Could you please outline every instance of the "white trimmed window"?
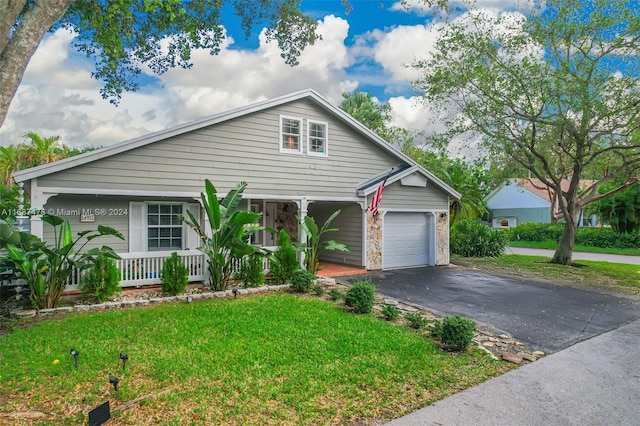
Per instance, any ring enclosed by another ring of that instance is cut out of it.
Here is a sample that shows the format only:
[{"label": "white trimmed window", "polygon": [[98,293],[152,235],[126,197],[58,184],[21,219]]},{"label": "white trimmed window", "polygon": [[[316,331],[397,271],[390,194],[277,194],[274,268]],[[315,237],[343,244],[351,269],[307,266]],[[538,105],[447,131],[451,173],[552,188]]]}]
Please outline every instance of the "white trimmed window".
[{"label": "white trimmed window", "polygon": [[307,154],[311,156],[328,156],[328,124],[325,122],[314,121],[308,120],[307,144]]},{"label": "white trimmed window", "polygon": [[280,152],[289,153],[302,154],[302,135],[303,119],[294,117],[282,116],[280,118]]},{"label": "white trimmed window", "polygon": [[155,204],[149,203],[147,206],[147,247],[149,251],[159,251],[182,250],[183,246],[183,224],[179,217],[183,212],[183,204]]}]

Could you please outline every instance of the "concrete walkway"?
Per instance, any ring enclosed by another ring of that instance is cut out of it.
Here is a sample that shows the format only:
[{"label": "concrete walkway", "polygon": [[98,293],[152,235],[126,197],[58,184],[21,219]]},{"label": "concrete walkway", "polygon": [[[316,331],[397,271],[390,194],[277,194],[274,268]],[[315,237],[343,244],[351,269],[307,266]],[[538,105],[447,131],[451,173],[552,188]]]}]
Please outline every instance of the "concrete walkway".
[{"label": "concrete walkway", "polygon": [[640,320],[602,334],[457,394],[389,423],[390,426],[433,425],[443,426],[546,425],[595,425],[640,425]]},{"label": "concrete walkway", "polygon": [[[640,256],[633,256],[598,253],[579,252],[574,251],[571,259],[576,260],[605,261],[614,263],[633,264],[640,265]],[[554,250],[530,248],[511,247],[507,247],[506,254],[516,254],[538,256],[553,257]]]}]

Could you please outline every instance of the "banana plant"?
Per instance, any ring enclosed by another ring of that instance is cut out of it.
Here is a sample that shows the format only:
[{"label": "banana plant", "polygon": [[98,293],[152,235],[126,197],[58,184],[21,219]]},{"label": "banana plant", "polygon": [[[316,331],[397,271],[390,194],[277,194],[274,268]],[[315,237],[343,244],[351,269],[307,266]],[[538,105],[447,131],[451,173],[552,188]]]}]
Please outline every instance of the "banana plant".
[{"label": "banana plant", "polygon": [[271,251],[249,243],[250,235],[257,231],[265,229],[275,232],[258,224],[263,214],[238,209],[243,193],[247,186],[247,182],[240,182],[220,201],[218,201],[217,191],[214,185],[206,178],[205,183],[205,192],[201,194],[202,204],[211,228],[211,235],[207,234],[206,230],[194,216],[191,212],[187,211],[188,217],[180,216],[182,220],[200,236],[202,244],[198,249],[207,255],[207,265],[211,289],[217,291],[226,290],[231,276],[234,271],[234,259],[255,254],[261,256],[271,256]]},{"label": "banana plant", "polygon": [[[27,283],[30,289],[32,305],[37,309],[52,308],[58,305],[63,292],[75,270],[80,273],[84,270],[91,267],[99,256],[105,256],[117,259],[121,258],[109,247],[94,248],[85,251],[84,248],[88,242],[98,237],[110,235],[125,240],[121,233],[110,227],[100,225],[97,230],[89,230],[78,233],[74,241],[69,222],[57,216],[51,215],[43,215],[42,220],[54,227],[54,238],[52,247],[34,236],[23,232],[10,232],[4,225],[0,226],[0,248],[6,248],[8,257],[5,263],[11,265]],[[86,237],[81,246],[76,248],[82,237]]]},{"label": "banana plant", "polygon": [[306,215],[302,221],[298,218],[302,229],[306,237],[306,242],[299,242],[294,244],[295,249],[305,254],[304,261],[307,271],[315,275],[319,269],[319,256],[320,250],[337,250],[349,252],[350,248],[346,244],[339,243],[334,240],[322,240],[323,235],[329,232],[337,232],[339,228],[329,228],[331,222],[340,214],[341,210],[337,210],[325,221],[321,228],[319,228],[314,218]]}]

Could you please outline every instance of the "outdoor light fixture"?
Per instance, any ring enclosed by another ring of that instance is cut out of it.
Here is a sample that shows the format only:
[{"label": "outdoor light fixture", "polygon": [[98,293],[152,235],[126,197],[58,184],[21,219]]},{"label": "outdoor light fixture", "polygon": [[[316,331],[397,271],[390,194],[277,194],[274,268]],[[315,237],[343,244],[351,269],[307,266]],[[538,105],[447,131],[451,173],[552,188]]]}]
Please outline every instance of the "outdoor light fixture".
[{"label": "outdoor light fixture", "polygon": [[76,370],[78,367],[78,362],[79,352],[75,349],[71,349],[70,352],[71,356],[74,358],[75,366]]},{"label": "outdoor light fixture", "polygon": [[191,296],[188,296],[187,298],[187,302],[190,303],[192,303],[193,299]]},{"label": "outdoor light fixture", "polygon": [[237,298],[238,292],[238,290],[234,288],[232,291],[235,298],[236,296]]},{"label": "outdoor light fixture", "polygon": [[118,384],[120,380],[116,377],[111,375],[109,375],[109,383],[113,385],[114,387],[115,392],[118,392]]},{"label": "outdoor light fixture", "polygon": [[124,371],[126,363],[129,359],[129,357],[126,353],[120,352],[120,354],[119,356],[122,361],[122,367]]}]

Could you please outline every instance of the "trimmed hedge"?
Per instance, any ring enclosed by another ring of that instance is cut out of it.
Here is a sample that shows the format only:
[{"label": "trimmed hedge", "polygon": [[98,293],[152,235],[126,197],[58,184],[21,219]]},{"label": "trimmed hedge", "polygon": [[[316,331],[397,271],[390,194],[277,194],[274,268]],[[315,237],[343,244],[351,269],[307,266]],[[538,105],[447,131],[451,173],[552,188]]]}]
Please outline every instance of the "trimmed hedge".
[{"label": "trimmed hedge", "polygon": [[[575,244],[603,248],[633,249],[640,248],[640,232],[625,234],[621,234],[617,233],[610,228],[594,228],[582,227],[577,229],[575,241]],[[537,242],[550,241],[558,242],[562,233],[564,223],[553,224],[545,223],[523,223],[506,231],[509,235],[510,241],[533,241]]]},{"label": "trimmed hedge", "polygon": [[472,220],[467,220],[458,222],[452,226],[450,237],[450,249],[451,253],[458,254],[465,257],[501,257],[505,252],[506,246],[508,242],[508,235],[500,230],[494,230],[483,224]]}]

